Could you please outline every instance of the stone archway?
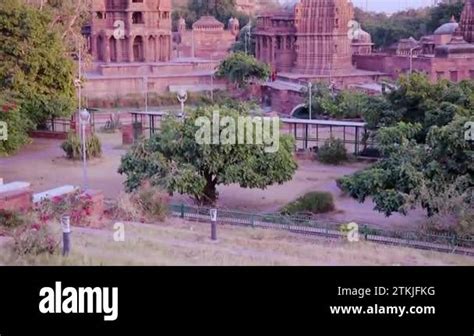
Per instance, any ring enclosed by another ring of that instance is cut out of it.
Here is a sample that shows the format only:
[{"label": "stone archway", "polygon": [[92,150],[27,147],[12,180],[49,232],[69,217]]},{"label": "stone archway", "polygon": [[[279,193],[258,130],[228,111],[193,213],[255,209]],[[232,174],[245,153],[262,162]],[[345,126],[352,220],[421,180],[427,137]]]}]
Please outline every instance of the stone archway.
[{"label": "stone archway", "polygon": [[292,109],[292,110],[290,114],[292,116],[297,112],[302,109],[306,109],[306,104],[300,104],[296,106]]},{"label": "stone archway", "polygon": [[100,61],[105,61],[105,55],[104,51],[105,51],[104,39],[102,35],[98,35],[96,43],[97,45],[97,60]]},{"label": "stone archway", "polygon": [[141,36],[136,36],[133,43],[133,57],[134,61],[139,62],[143,62],[145,61],[144,52],[144,44],[143,37]]},{"label": "stone archway", "polygon": [[117,62],[118,60],[118,45],[117,47],[118,41],[112,36],[109,41],[110,49],[110,60],[113,62]]},{"label": "stone archway", "polygon": [[158,60],[158,58],[156,54],[156,39],[154,36],[150,36],[148,40],[148,57],[151,62],[157,62]]}]

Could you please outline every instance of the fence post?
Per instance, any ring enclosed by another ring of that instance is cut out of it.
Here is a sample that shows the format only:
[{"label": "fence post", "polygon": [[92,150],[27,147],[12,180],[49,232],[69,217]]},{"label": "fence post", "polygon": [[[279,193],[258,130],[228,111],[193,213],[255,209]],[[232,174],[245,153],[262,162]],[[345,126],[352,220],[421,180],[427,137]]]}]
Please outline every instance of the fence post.
[{"label": "fence post", "polygon": [[210,210],[211,224],[211,240],[213,241],[217,241],[217,209],[212,209]]},{"label": "fence post", "polygon": [[70,217],[65,215],[61,217],[61,223],[63,234],[63,248],[62,255],[64,256],[68,256],[70,252],[71,246],[71,240],[70,236],[71,234],[70,221]]},{"label": "fence post", "polygon": [[183,218],[184,218],[184,203],[181,204],[181,208],[180,211],[181,209],[180,213],[181,211],[180,217]]}]

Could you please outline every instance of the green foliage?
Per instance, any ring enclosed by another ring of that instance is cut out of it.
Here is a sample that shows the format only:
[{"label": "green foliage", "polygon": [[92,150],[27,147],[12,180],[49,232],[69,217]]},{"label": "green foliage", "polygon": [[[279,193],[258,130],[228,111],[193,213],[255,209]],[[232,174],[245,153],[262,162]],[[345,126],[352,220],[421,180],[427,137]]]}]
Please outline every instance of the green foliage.
[{"label": "green foliage", "polygon": [[270,67],[266,64],[259,61],[254,57],[241,52],[237,52],[232,54],[224,60],[221,63],[216,74],[217,77],[225,78],[239,87],[244,87],[248,84],[250,80],[265,80],[271,75]]},{"label": "green foliage", "polygon": [[304,213],[317,214],[330,212],[335,209],[334,200],[332,194],[328,192],[311,192],[299,198],[295,201],[287,205],[281,212],[286,215],[295,215]]},{"label": "green foliage", "polygon": [[[62,143],[61,147],[65,153],[67,158],[73,160],[82,160],[83,156],[83,152],[81,140],[79,136],[74,132],[70,132],[67,139]],[[94,134],[93,134],[87,138],[86,148],[86,152],[87,158],[98,158],[102,156],[102,151],[100,139]]]},{"label": "green foliage", "polygon": [[[237,109],[223,105],[197,107],[196,111],[188,112],[188,117],[183,121],[171,118],[166,119],[162,125],[162,131],[151,138],[135,145],[122,159],[119,173],[127,175],[125,186],[128,191],[132,191],[140,187],[143,181],[149,180],[152,184],[161,186],[171,193],[175,192],[192,196],[199,203],[214,203],[218,196],[216,188],[219,185],[239,184],[243,188],[263,188],[276,183],[283,183],[291,179],[296,170],[297,166],[293,158],[292,153],[294,143],[291,137],[282,134],[279,139],[279,150],[274,153],[265,152],[265,145],[231,144],[201,144],[196,139],[197,132],[201,129],[195,124],[198,118],[205,117],[212,121],[213,111],[219,111],[220,118],[227,117],[234,119],[237,125],[237,117],[249,115],[245,108]],[[221,124],[219,134],[227,128]]]},{"label": "green foliage", "polygon": [[441,127],[433,126],[429,129],[428,134],[424,143],[418,143],[417,136],[422,129],[421,124],[412,124],[401,122],[394,126],[381,128],[375,137],[377,145],[384,157],[372,167],[364,171],[340,179],[338,183],[341,189],[361,202],[365,201],[367,197],[372,196],[375,203],[375,209],[382,212],[389,216],[394,212],[406,214],[409,209],[420,206],[426,210],[428,216],[446,212],[436,198],[440,195],[446,195],[450,187],[455,186],[456,191],[467,206],[472,208],[472,194],[474,186],[474,157],[472,147],[464,138],[464,125],[474,117],[456,116],[451,122]]},{"label": "green foliage", "polygon": [[189,0],[186,6],[175,6],[176,9],[172,12],[173,25],[173,29],[176,30],[176,24],[179,18],[184,17],[188,29],[192,28],[192,26],[200,17],[210,15],[215,17],[219,21],[227,25],[232,16],[239,20],[241,27],[247,24],[249,20],[249,16],[242,12],[237,11],[235,0]]},{"label": "green foliage", "polygon": [[1,226],[8,229],[15,228],[19,227],[26,224],[28,219],[27,218],[24,214],[18,212],[12,211],[8,211],[0,210],[0,226]]},{"label": "green foliage", "polygon": [[[315,82],[312,88],[312,97],[311,101],[312,111],[312,116],[328,116],[332,118],[345,119],[352,119],[359,118],[363,115],[367,105],[368,97],[366,94],[357,91],[345,90],[337,92],[332,90],[326,83],[320,82]],[[306,99],[306,104],[309,108],[309,96]]]},{"label": "green foliage", "polygon": [[[48,10],[41,11],[33,6],[29,6],[18,0],[5,0],[0,3],[0,58],[0,90],[9,91],[17,97],[20,116],[27,125],[21,125],[26,133],[26,127],[34,127],[55,116],[70,116],[75,106],[73,80],[74,65],[67,55],[62,39],[55,29],[51,29],[52,18]],[[16,132],[17,138],[11,142],[15,144],[8,148],[9,151],[13,150],[23,143],[25,133]]]},{"label": "green foliage", "polygon": [[27,130],[30,124],[27,119],[23,118],[21,115],[17,100],[12,98],[6,93],[2,92],[0,95],[0,122],[6,123],[7,131],[7,140],[0,140],[0,156],[13,153],[14,152],[29,141]]},{"label": "green foliage", "polygon": [[317,154],[317,158],[320,162],[329,164],[338,165],[348,160],[347,151],[344,143],[341,139],[337,139],[332,137],[325,141],[324,145],[318,150]]},{"label": "green foliage", "polygon": [[399,39],[413,37],[417,39],[423,36],[435,32],[433,31],[443,24],[449,22],[452,16],[459,22],[464,5],[463,0],[458,0],[447,2],[440,2],[437,6],[430,8],[413,9],[402,11],[389,15],[382,13],[366,12],[356,7],[355,19],[362,24],[364,29],[370,33],[377,48],[386,48],[399,41]]}]

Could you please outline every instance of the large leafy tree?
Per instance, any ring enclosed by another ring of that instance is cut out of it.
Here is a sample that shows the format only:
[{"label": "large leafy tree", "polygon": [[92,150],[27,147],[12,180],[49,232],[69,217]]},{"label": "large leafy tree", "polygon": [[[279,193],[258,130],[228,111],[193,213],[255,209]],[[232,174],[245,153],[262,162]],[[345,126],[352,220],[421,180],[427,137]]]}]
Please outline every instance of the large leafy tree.
[{"label": "large leafy tree", "polygon": [[[200,107],[189,115],[184,121],[173,119],[168,119],[164,121],[161,132],[150,139],[142,141],[123,157],[119,172],[127,176],[126,189],[131,191],[137,188],[146,180],[165,188],[171,193],[177,193],[191,195],[199,204],[210,204],[215,202],[218,196],[217,185],[239,184],[242,188],[265,188],[273,184],[286,182],[292,179],[297,167],[292,154],[294,144],[292,138],[285,135],[279,136],[279,149],[275,152],[266,152],[265,145],[239,144],[206,144],[196,140],[196,136],[199,129],[196,123],[196,119],[204,117],[212,120],[214,111],[219,111],[220,118],[229,117],[235,120],[239,117],[248,115],[248,111],[244,108],[234,108],[216,105],[212,106]],[[228,125],[219,125],[219,134],[223,135]]]},{"label": "large leafy tree", "polygon": [[245,87],[253,79],[262,80],[269,78],[271,72],[270,67],[266,64],[257,60],[254,56],[248,55],[242,52],[237,52],[232,54],[224,60],[221,63],[216,74],[217,77],[225,78],[239,87]]},{"label": "large leafy tree", "polygon": [[[422,76],[416,75],[409,78],[402,78],[397,88],[385,96],[371,98],[363,115],[374,133],[376,145],[383,157],[371,168],[343,178],[338,182],[341,188],[363,203],[367,197],[372,197],[375,203],[375,209],[384,213],[388,216],[395,212],[406,214],[408,210],[416,206],[422,206],[430,217],[449,212],[459,226],[467,216],[472,219],[474,178],[474,153],[472,144],[464,139],[464,124],[474,121],[473,97],[474,82],[464,82],[456,84],[443,81],[432,85]],[[448,204],[458,204],[447,209]],[[445,196],[445,202],[439,200]],[[457,202],[448,202],[455,198]]]},{"label": "large leafy tree", "polygon": [[75,105],[74,97],[75,91],[73,84],[74,65],[67,52],[58,30],[52,28],[52,18],[49,11],[26,5],[18,0],[5,0],[0,3],[0,89],[12,92],[18,100],[21,116],[30,122],[33,127],[42,123],[49,118],[55,116],[69,116],[72,112]]}]

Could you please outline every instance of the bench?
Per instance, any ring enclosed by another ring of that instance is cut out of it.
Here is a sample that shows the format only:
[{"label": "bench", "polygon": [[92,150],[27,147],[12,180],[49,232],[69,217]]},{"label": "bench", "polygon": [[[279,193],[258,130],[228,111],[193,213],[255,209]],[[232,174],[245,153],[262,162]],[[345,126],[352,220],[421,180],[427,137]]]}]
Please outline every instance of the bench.
[{"label": "bench", "polygon": [[19,181],[10,183],[5,184],[1,184],[0,182],[0,194],[9,192],[22,190],[30,188],[30,183],[26,182],[20,182]]},{"label": "bench", "polygon": [[45,200],[50,200],[56,197],[60,197],[66,195],[76,192],[79,188],[71,185],[65,185],[60,187],[49,190],[39,193],[34,194],[33,197],[33,204],[37,204]]}]

